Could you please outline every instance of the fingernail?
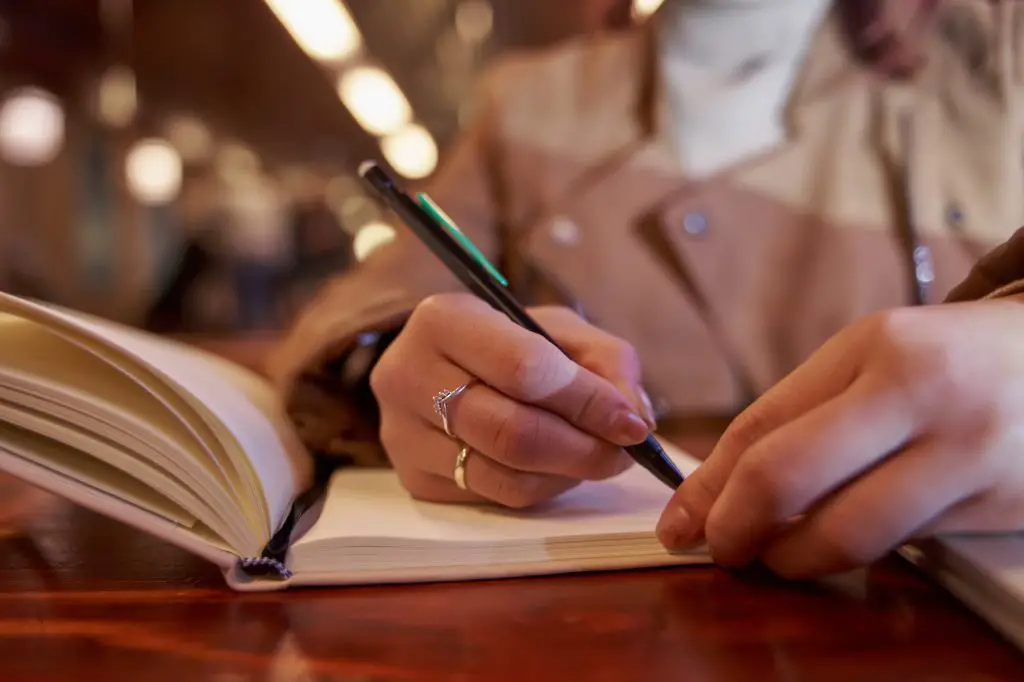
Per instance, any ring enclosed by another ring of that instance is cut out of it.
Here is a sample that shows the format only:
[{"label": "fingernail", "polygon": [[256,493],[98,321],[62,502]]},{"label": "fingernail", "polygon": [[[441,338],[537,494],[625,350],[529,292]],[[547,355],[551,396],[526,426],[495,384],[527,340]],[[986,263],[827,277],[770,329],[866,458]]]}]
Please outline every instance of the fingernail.
[{"label": "fingernail", "polygon": [[638,386],[636,389],[637,401],[642,416],[651,430],[656,429],[657,423],[652,403],[647,393],[643,388]]},{"label": "fingernail", "polygon": [[656,534],[659,541],[667,550],[674,551],[687,549],[693,544],[700,528],[695,528],[690,516],[686,510],[680,505],[672,505],[665,509],[656,527]]},{"label": "fingernail", "polygon": [[642,442],[647,436],[650,430],[646,422],[639,416],[630,412],[621,412],[614,420],[612,427],[613,437],[618,445],[632,445]]}]

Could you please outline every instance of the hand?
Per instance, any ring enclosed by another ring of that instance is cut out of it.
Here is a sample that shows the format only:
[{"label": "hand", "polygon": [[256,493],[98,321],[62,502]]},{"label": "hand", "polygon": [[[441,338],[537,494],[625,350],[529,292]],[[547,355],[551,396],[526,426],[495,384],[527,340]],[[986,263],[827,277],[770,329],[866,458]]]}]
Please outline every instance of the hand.
[{"label": "hand", "polygon": [[[576,361],[571,360],[544,338],[522,328],[478,298],[467,295],[440,295],[422,302],[399,335],[378,362],[369,380],[381,411],[380,438],[403,484],[415,498],[436,501],[490,501],[519,509],[558,495],[585,480],[603,479],[621,473],[632,463],[621,447],[644,441],[653,424],[648,401],[640,388],[640,371],[634,350],[625,343],[585,323],[567,308],[535,308],[529,312]],[[433,395],[467,383],[471,386],[448,402],[449,427],[456,438],[448,436],[433,409]],[[457,487],[452,477],[461,441],[472,450],[465,467],[468,492]]]},{"label": "hand", "polygon": [[737,417],[708,459],[676,492],[658,523],[658,536],[665,546],[678,550],[706,539],[714,560],[726,566],[742,566],[757,559],[782,576],[798,578],[837,572],[869,563],[908,540],[941,532],[995,532],[1024,530],[1024,300],[999,300],[894,311],[878,314],[838,334],[804,364]]}]

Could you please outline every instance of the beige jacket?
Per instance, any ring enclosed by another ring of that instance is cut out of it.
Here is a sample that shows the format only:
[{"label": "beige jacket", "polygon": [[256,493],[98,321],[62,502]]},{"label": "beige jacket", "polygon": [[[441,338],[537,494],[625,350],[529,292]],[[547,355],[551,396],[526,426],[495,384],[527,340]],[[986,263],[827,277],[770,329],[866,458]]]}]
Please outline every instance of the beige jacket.
[{"label": "beige jacket", "polygon": [[[688,179],[666,137],[651,28],[582,40],[501,62],[483,82],[479,120],[457,143],[427,190],[512,281],[515,294],[529,304],[557,301],[578,305],[592,322],[632,342],[641,354],[647,386],[661,415],[731,415],[787,373],[841,327],[874,310],[911,303],[915,282],[928,283],[927,301],[940,302],[980,256],[1024,224],[1024,115],[1024,3],[954,0],[944,3],[927,47],[928,65],[911,83],[884,81],[855,62],[831,14],[816,35],[791,94],[786,143],[764,155],[703,181]],[[362,331],[394,328],[425,295],[460,288],[429,252],[400,228],[398,240],[374,253],[364,265],[330,283],[300,317],[268,367],[312,448],[343,453],[359,437],[331,362],[344,354]]]}]

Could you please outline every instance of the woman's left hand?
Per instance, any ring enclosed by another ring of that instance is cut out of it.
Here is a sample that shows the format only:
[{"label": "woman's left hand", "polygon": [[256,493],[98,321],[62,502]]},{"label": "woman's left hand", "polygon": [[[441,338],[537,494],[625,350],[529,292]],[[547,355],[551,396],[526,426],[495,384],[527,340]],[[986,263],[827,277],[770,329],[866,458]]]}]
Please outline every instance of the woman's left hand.
[{"label": "woman's left hand", "polygon": [[715,562],[738,567],[759,560],[782,577],[803,578],[842,571],[874,561],[907,540],[941,532],[1015,531],[1024,529],[1024,300],[1017,298],[892,311],[877,314],[841,332],[734,421],[706,462],[677,490],[658,523],[658,538],[669,549],[683,549],[706,539]]}]

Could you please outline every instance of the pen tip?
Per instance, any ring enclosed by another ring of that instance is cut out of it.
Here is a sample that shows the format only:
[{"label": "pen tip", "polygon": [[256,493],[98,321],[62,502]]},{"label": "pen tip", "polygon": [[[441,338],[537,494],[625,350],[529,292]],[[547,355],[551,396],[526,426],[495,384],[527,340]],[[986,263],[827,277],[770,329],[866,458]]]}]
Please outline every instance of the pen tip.
[{"label": "pen tip", "polygon": [[358,169],[358,173],[360,177],[362,177],[375,168],[377,165],[374,161],[370,160],[365,160],[359,165]]}]

